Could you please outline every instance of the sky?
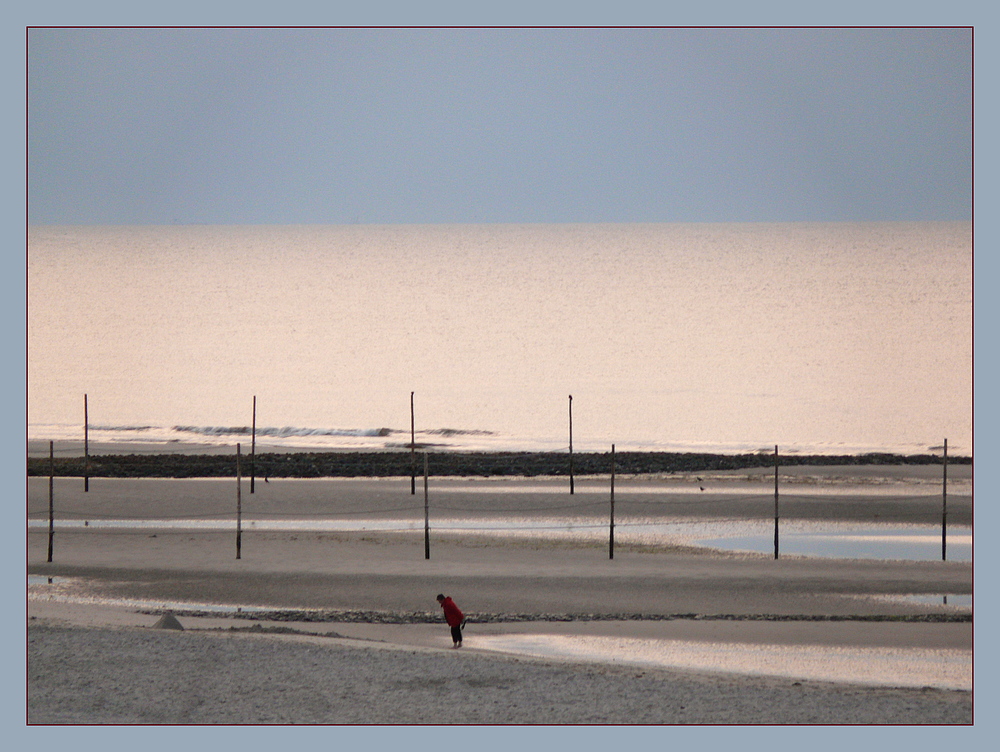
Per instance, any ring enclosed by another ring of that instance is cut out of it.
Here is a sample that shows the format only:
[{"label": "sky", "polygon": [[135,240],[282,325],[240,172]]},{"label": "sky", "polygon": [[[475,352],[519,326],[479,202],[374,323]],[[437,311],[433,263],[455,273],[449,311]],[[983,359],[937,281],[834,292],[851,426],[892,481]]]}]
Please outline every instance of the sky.
[{"label": "sky", "polygon": [[970,220],[972,215],[972,30],[965,28],[641,29],[373,29],[151,29],[32,28],[27,35],[28,220],[32,224],[279,224]]}]

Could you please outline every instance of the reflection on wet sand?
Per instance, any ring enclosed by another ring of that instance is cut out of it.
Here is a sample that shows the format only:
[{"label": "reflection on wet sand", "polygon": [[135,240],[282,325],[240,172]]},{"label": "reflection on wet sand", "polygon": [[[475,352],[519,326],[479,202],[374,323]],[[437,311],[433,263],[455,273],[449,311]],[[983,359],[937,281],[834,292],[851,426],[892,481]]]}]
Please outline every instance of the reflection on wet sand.
[{"label": "reflection on wet sand", "polygon": [[787,677],[796,679],[900,687],[933,687],[943,689],[972,690],[972,650],[805,645],[771,645],[626,638],[572,635],[524,635],[512,634],[472,638],[468,644],[472,648],[544,658],[750,675]]},{"label": "reflection on wet sand", "polygon": [[[941,543],[940,529],[930,525],[869,524],[802,521],[783,522],[781,534],[781,551],[786,555],[866,559],[934,560],[940,559]],[[626,517],[616,521],[615,532],[619,542],[652,545],[686,545],[733,551],[768,553],[773,549],[773,534],[768,522],[741,520],[673,520]],[[436,534],[601,541],[607,536],[608,522],[591,517],[506,517],[448,518],[434,520],[432,530]],[[365,519],[265,519],[243,519],[243,529],[260,531],[385,532],[413,532],[423,530],[423,520],[401,518]],[[212,519],[72,519],[55,521],[56,529],[146,529],[214,531],[236,529],[234,520]],[[972,535],[970,527],[955,525],[948,533],[949,561],[971,561]],[[40,528],[47,525],[47,520],[34,519],[28,522],[29,528]]]}]

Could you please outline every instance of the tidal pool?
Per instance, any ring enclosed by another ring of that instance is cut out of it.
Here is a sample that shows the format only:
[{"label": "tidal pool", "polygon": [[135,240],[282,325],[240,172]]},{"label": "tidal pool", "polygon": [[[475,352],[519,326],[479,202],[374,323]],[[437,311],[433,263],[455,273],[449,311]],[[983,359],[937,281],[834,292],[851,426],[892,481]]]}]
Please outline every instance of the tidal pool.
[{"label": "tidal pool", "polygon": [[251,613],[273,611],[272,607],[245,605],[233,605],[180,601],[105,598],[86,594],[86,583],[79,578],[28,574],[27,579],[27,594],[29,600],[84,604],[93,604],[122,607],[139,610],[200,611],[211,613],[228,614],[243,612]]},{"label": "tidal pool", "polygon": [[[779,554],[840,558],[916,560],[942,560],[942,534],[940,526],[924,525],[897,525],[884,523],[865,525],[832,522],[816,523],[797,521],[779,523]],[[697,544],[716,548],[763,553],[774,553],[774,535],[773,526],[763,526],[755,534],[737,534],[698,539]],[[952,526],[946,531],[946,559],[952,561],[972,561],[972,531],[968,526]]]},{"label": "tidal pool", "polygon": [[[941,531],[931,525],[854,524],[850,523],[787,521],[779,525],[779,554],[844,558],[921,560],[939,560],[941,556]],[[680,520],[626,517],[615,523],[615,541],[623,543],[692,545],[726,550],[773,553],[773,525],[759,521]],[[592,541],[608,540],[610,531],[608,521],[587,517],[506,516],[431,519],[431,534],[470,535]],[[423,532],[423,517],[376,519],[243,519],[242,531],[387,532]],[[76,519],[55,521],[56,530],[182,530],[207,532],[236,531],[235,519]],[[972,561],[972,532],[969,526],[951,526],[947,535],[947,559],[953,561]],[[30,530],[47,528],[47,520],[32,519],[28,523]]]},{"label": "tidal pool", "polygon": [[883,600],[923,605],[945,606],[952,610],[972,612],[973,596],[969,594],[886,594],[873,596],[878,599]]}]

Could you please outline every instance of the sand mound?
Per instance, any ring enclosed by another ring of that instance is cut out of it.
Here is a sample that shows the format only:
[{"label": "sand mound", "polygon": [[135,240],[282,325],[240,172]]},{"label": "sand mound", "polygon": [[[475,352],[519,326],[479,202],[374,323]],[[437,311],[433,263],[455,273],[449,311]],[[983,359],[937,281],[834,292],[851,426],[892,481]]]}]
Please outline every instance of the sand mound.
[{"label": "sand mound", "polygon": [[184,628],[172,612],[168,611],[153,625],[153,628],[160,629],[183,630]]}]

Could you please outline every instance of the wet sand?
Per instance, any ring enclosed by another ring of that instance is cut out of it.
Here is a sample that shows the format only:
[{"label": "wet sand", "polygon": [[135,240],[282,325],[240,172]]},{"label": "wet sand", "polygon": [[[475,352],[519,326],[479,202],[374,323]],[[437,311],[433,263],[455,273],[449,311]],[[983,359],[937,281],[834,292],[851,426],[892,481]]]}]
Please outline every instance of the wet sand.
[{"label": "wet sand", "polygon": [[[971,692],[894,688],[506,656],[476,648],[476,639],[490,636],[544,634],[729,643],[972,650],[972,622],[944,620],[954,609],[884,597],[888,595],[972,593],[972,567],[969,563],[842,560],[726,554],[676,546],[621,546],[612,561],[604,544],[432,535],[430,560],[425,559],[422,533],[244,532],[238,561],[233,533],[80,529],[56,533],[53,562],[46,563],[46,531],[28,532],[28,573],[56,577],[50,593],[70,600],[29,599],[29,722],[314,723],[971,723]],[[222,481],[99,480],[83,495],[79,479],[56,480],[60,511],[134,517],[231,513],[236,486]],[[342,514],[349,509],[384,510],[413,504],[408,478],[384,481],[282,481],[260,486],[254,495],[243,492],[247,513]],[[474,515],[502,501],[520,514],[546,514],[564,491],[516,492],[517,480],[505,480],[486,490],[446,493],[448,503]],[[262,606],[289,612],[279,619],[257,620],[210,613],[178,611],[184,632],[153,629],[161,611],[140,602]],[[466,647],[454,652],[433,598],[438,591],[451,594],[471,618]],[[47,478],[29,480],[29,511],[47,503]],[[219,693],[239,676],[244,686],[224,703]],[[836,519],[838,506],[813,503]]]}]

